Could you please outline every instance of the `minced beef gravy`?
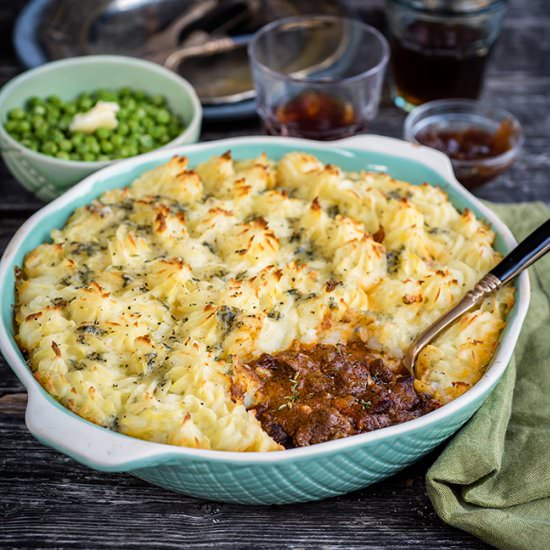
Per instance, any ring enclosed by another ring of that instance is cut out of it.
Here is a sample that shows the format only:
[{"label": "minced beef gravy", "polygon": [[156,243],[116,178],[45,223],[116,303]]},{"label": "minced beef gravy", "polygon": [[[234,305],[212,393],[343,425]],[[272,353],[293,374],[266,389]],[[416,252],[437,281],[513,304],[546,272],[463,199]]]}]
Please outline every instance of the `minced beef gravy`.
[{"label": "minced beef gravy", "polygon": [[412,377],[401,369],[391,370],[380,356],[375,356],[361,341],[343,345],[318,345],[308,348],[292,349],[271,355],[265,354],[246,365],[260,384],[258,405],[252,407],[264,429],[275,440],[286,448],[305,446],[381,428],[413,419],[437,408],[440,404],[429,396],[415,391]]}]

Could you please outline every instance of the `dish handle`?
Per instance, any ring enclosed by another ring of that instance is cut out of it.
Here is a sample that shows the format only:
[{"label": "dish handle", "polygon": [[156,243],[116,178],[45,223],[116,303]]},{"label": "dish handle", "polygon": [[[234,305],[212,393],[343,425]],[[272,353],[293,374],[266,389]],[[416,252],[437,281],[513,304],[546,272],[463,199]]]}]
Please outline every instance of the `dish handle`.
[{"label": "dish handle", "polygon": [[88,466],[99,470],[115,472],[120,471],[127,471],[133,467],[137,467],[137,462],[148,461],[167,454],[165,450],[154,449],[160,445],[126,436],[95,425],[66,410],[41,389],[30,386],[26,414],[26,423],[29,430],[39,441],[59,451]]},{"label": "dish handle", "polygon": [[344,146],[396,156],[403,157],[420,162],[428,166],[438,172],[446,181],[451,182],[457,186],[462,187],[455,177],[451,162],[447,156],[443,153],[434,149],[424,146],[410,143],[401,139],[371,134],[360,134],[340,140],[338,143]]}]

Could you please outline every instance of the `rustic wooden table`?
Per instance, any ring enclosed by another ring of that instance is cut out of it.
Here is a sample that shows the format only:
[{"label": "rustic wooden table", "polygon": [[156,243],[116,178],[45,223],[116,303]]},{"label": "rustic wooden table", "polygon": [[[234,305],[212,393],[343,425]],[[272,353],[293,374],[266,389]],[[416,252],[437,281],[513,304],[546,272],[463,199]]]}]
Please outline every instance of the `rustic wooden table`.
[{"label": "rustic wooden table", "polygon": [[[26,430],[24,421],[25,401],[24,389],[0,356],[0,547],[98,547],[275,548],[485,548],[484,544],[470,535],[446,526],[435,514],[426,495],[424,477],[438,451],[392,478],[357,492],[320,502],[276,507],[253,507],[207,502],[166,491],[124,474],[108,474],[95,472],[40,444]],[[508,109],[518,116],[526,132],[526,144],[520,159],[510,171],[476,193],[482,198],[504,202],[542,200],[550,203],[550,23],[550,9],[545,0],[512,0],[501,39],[491,63],[484,94],[494,105]],[[0,252],[18,227],[43,204],[20,186],[0,161]],[[10,44],[13,21],[24,1],[0,0],[0,84],[21,71]],[[400,137],[404,115],[386,100],[370,129],[374,133]],[[205,125],[201,139],[260,133],[258,119],[246,121],[221,125]],[[361,15],[369,21],[380,20],[380,0],[354,2],[361,7]]]}]

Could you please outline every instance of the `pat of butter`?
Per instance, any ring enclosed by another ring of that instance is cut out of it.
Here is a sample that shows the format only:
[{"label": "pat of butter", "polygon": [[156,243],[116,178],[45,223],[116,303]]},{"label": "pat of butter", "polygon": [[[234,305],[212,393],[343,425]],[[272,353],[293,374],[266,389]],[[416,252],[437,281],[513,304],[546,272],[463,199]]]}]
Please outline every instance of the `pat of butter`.
[{"label": "pat of butter", "polygon": [[86,112],[75,114],[69,128],[71,132],[75,132],[92,133],[99,128],[113,129],[117,127],[118,123],[116,115],[119,109],[119,105],[114,102],[107,102],[99,101],[92,109]]}]

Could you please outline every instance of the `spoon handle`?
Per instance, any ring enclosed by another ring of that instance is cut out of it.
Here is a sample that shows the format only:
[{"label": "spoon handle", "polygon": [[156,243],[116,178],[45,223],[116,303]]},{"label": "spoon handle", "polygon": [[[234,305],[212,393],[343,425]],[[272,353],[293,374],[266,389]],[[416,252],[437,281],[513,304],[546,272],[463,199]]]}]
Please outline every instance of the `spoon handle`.
[{"label": "spoon handle", "polygon": [[550,250],[550,220],[548,220],[534,231],[477,283],[457,304],[419,335],[410,347],[403,359],[403,364],[413,377],[416,377],[415,368],[416,359],[421,350],[443,331],[457,320],[463,314],[477,305],[487,296],[491,294],[507,283]]},{"label": "spoon handle", "polygon": [[504,284],[508,282],[516,276],[523,270],[545,254],[550,250],[550,219],[535,230],[526,238],[494,268],[490,272]]}]

